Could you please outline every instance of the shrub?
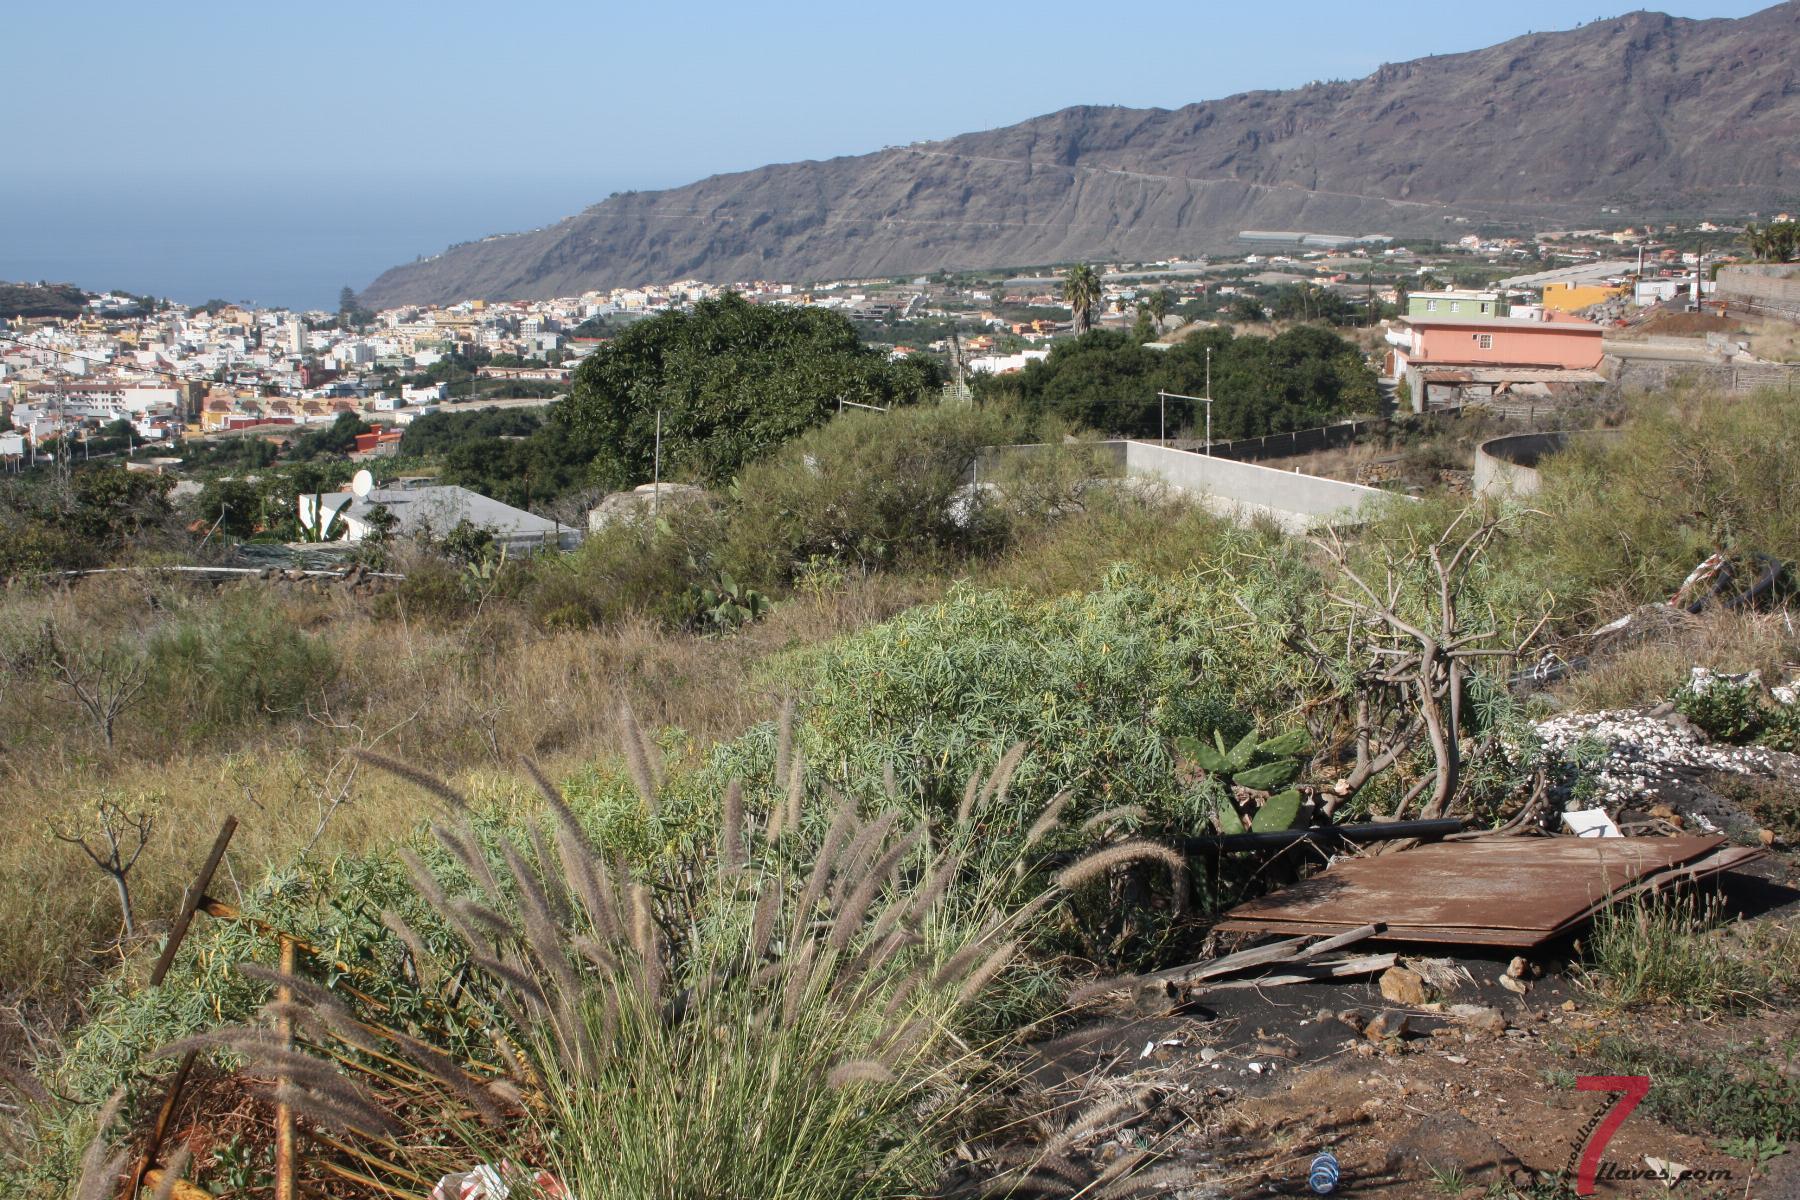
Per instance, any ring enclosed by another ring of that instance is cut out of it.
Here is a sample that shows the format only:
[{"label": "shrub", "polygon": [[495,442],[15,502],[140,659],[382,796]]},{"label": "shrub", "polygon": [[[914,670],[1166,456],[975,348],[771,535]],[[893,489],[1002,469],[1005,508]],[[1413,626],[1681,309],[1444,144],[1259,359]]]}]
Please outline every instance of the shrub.
[{"label": "shrub", "polygon": [[1758,680],[1751,678],[1736,680],[1719,676],[1703,668],[1696,668],[1687,684],[1674,695],[1675,709],[1691,721],[1709,737],[1718,741],[1739,742],[1755,736],[1764,726],[1764,713]]},{"label": "shrub", "polygon": [[[411,862],[412,886],[396,888],[390,865],[366,881],[335,880],[358,895],[362,920],[332,947],[349,960],[295,984],[299,1004],[282,1009],[334,1063],[310,1065],[239,1025],[163,1047],[169,1057],[192,1045],[248,1057],[249,1074],[279,1079],[302,1117],[361,1144],[358,1168],[382,1176],[428,1179],[481,1162],[547,1167],[571,1195],[763,1196],[800,1200],[921,1194],[937,1180],[947,1150],[984,1096],[989,1032],[983,1008],[1003,993],[1022,939],[1063,887],[968,871],[990,812],[908,830],[891,812],[865,820],[851,803],[744,805],[737,789],[684,794],[707,811],[687,851],[630,861],[546,783],[546,810],[465,816]],[[642,747],[630,754],[640,820],[660,823],[665,799]],[[225,1019],[241,1014],[272,981],[263,956],[240,971]],[[211,931],[194,961],[221,963],[225,948]],[[367,1009],[355,990],[380,969]],[[110,1055],[95,1081],[126,1069]],[[997,777],[980,796],[996,800],[1006,789]],[[1086,878],[1079,867],[1057,878],[1076,887]],[[444,1002],[431,984],[456,979]],[[178,1031],[189,1019],[151,1022]]]},{"label": "shrub", "polygon": [[541,626],[561,628],[607,627],[636,616],[677,628],[691,627],[696,617],[695,588],[714,580],[711,564],[718,535],[716,518],[709,508],[680,506],[658,521],[645,514],[614,522],[592,535],[573,555],[543,561],[528,598],[533,618]]},{"label": "shrub", "polygon": [[[929,812],[953,811],[959,798],[933,781],[963,776],[1017,741],[1040,748],[1015,779],[1015,802],[1031,807],[1065,786],[1076,789],[1076,812],[1131,802],[1146,807],[1155,822],[1198,827],[1211,811],[1175,778],[1172,738],[1220,728],[1235,739],[1251,728],[1248,710],[1283,711],[1293,700],[1277,623],[1221,622],[1235,584],[1222,569],[1160,581],[1130,568],[1116,568],[1098,591],[1039,602],[1016,593],[957,586],[940,602],[914,609],[810,656],[786,660],[774,670],[781,687],[803,687],[809,695],[799,736],[807,761],[832,764],[833,781],[860,794],[878,795],[890,770],[903,799]],[[767,778],[766,730],[722,751],[731,769],[751,779]]]},{"label": "shrub", "polygon": [[336,677],[338,664],[328,641],[297,628],[293,617],[256,584],[227,593],[218,604],[180,616],[153,636],[149,644],[150,684],[146,708],[160,715],[171,733],[203,733],[258,724],[298,714],[309,699],[317,699]]},{"label": "shrub", "polygon": [[772,458],[747,469],[736,484],[737,504],[722,553],[722,565],[739,579],[766,587],[787,583],[807,563],[829,558],[865,569],[898,565],[940,553],[957,553],[992,543],[995,533],[978,499],[957,500],[979,451],[1003,437],[999,418],[968,409],[922,408],[884,413],[849,413],[793,442]]}]

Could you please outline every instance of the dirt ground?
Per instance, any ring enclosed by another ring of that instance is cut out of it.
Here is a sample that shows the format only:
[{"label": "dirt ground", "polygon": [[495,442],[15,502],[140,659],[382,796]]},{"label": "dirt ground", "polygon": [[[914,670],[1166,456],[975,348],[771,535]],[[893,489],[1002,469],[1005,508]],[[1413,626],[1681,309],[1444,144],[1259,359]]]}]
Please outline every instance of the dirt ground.
[{"label": "dirt ground", "polygon": [[[1576,1076],[1606,1072],[1594,1056],[1603,1039],[1618,1037],[1693,1054],[1771,1061],[1791,1078],[1800,1073],[1795,1010],[1757,1010],[1713,1019],[1667,1009],[1610,1009],[1578,981],[1568,944],[1534,950],[1524,996],[1500,986],[1512,953],[1445,955],[1446,947],[1382,945],[1408,959],[1430,959],[1450,985],[1428,1004],[1407,1007],[1385,1000],[1375,980],[1210,991],[1174,1014],[1138,1016],[1126,1001],[1035,1049],[1034,1079],[1049,1095],[1067,1097],[1070,1112],[1109,1094],[1142,1093],[1142,1110],[1098,1130],[1084,1150],[1095,1170],[1134,1148],[1150,1148],[1157,1169],[1191,1173],[1176,1196],[1198,1198],[1309,1194],[1308,1167],[1322,1151],[1335,1154],[1342,1174],[1333,1195],[1409,1200],[1546,1199],[1574,1196],[1572,1169],[1594,1119],[1613,1103],[1613,1095],[1576,1089]],[[1647,1105],[1628,1115],[1603,1152],[1595,1196],[1800,1199],[1800,1154],[1780,1154],[1757,1168],[1722,1151],[1719,1137],[1696,1136],[1658,1118]],[[1768,860],[1759,879],[1733,878],[1726,897],[1748,920],[1800,921],[1795,863],[1786,857]],[[1697,1173],[1672,1185],[1640,1177],[1652,1157]]]}]

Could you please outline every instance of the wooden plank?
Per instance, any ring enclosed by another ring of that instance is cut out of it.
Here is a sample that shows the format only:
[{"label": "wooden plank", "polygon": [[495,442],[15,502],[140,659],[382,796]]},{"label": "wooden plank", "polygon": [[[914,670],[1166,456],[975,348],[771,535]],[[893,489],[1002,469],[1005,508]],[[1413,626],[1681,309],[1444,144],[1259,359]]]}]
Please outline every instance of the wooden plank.
[{"label": "wooden plank", "polygon": [[1360,976],[1383,971],[1396,965],[1399,956],[1394,953],[1357,957],[1338,963],[1323,963],[1284,969],[1284,973],[1204,983],[1190,990],[1196,994],[1220,990],[1235,990],[1286,985]]}]

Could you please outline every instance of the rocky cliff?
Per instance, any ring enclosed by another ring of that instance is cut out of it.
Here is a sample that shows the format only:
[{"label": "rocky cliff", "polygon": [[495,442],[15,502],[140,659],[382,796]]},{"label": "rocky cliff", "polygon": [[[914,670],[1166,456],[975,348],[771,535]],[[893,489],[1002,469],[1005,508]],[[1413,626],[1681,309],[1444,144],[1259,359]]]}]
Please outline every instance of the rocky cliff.
[{"label": "rocky cliff", "polygon": [[1001,129],[858,156],[769,166],[664,191],[617,195],[545,230],[485,239],[384,273],[363,294],[370,305],[561,295],[637,282],[851,277],[1100,258],[1143,258],[1230,248],[1242,228],[1432,235],[1457,216],[1480,222],[1596,220],[1603,205],[1625,212],[1744,212],[1800,199],[1800,0],[1739,19],[1692,20],[1642,12],[1569,31],[1528,35],[1482,50],[1388,65],[1360,80],[1244,94],[1173,110],[1075,107]]}]

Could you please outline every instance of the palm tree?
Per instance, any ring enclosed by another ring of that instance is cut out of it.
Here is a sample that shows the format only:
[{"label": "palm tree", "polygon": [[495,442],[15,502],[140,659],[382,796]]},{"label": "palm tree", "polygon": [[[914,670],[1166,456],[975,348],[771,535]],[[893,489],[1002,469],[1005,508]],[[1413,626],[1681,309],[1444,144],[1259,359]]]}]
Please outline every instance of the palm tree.
[{"label": "palm tree", "polygon": [[1761,227],[1754,224],[1747,224],[1744,231],[1744,240],[1752,258],[1759,261],[1768,257],[1771,245],[1769,229],[1765,226]]},{"label": "palm tree", "polygon": [[1072,309],[1077,334],[1086,334],[1092,327],[1093,309],[1102,301],[1103,291],[1099,276],[1092,266],[1084,263],[1072,267],[1065,278],[1062,296]]},{"label": "palm tree", "polygon": [[1800,223],[1792,221],[1784,221],[1773,224],[1766,229],[1768,256],[1775,261],[1783,263],[1790,261],[1800,252]]},{"label": "palm tree", "polygon": [[1155,322],[1156,331],[1159,337],[1163,329],[1163,322],[1168,312],[1169,306],[1169,296],[1167,290],[1159,288],[1146,296],[1143,302],[1144,306]]}]

